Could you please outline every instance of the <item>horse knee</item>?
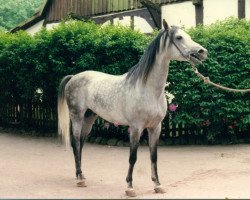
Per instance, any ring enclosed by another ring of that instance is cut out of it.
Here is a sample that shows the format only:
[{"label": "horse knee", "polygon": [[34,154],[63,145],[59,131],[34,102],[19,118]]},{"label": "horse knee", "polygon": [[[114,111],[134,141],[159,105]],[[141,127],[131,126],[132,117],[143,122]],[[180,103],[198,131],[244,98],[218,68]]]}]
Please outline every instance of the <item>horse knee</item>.
[{"label": "horse knee", "polygon": [[129,159],[129,163],[132,165],[134,165],[137,160],[137,156],[134,152],[134,154],[131,154]]},{"label": "horse knee", "polygon": [[131,145],[130,152],[129,163],[132,165],[134,165],[137,159],[137,150],[139,146],[139,142],[135,141],[137,142],[132,143]]},{"label": "horse knee", "polygon": [[77,140],[76,137],[72,135],[71,138],[71,146],[74,148],[76,148],[77,144]]},{"label": "horse knee", "polygon": [[81,134],[76,134],[78,135],[71,135],[71,145],[74,151],[75,150],[77,152],[79,152],[83,145],[85,137]]}]

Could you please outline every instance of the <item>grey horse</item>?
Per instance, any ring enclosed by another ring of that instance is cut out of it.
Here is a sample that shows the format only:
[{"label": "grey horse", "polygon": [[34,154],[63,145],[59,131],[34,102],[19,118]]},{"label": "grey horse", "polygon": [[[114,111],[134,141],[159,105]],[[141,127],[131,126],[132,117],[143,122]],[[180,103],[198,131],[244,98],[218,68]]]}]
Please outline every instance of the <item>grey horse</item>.
[{"label": "grey horse", "polygon": [[167,108],[167,103],[164,91],[169,69],[169,64],[170,60],[187,61],[196,64],[202,63],[207,57],[207,50],[192,40],[190,36],[178,27],[174,26],[169,27],[165,20],[163,20],[163,28],[152,42],[148,46],[138,63],[126,73],[122,75],[112,75],[94,71],[86,71],[73,75],[69,75],[63,78],[59,87],[58,100],[58,130],[67,146],[72,146],[75,159],[77,186],[86,187],[85,178],[81,169],[81,154],[85,138],[90,133],[93,124],[98,116],[112,123],[129,126],[130,130],[130,146],[129,167],[126,179],[128,188],[126,190],[127,196],[136,196],[136,192],[133,188],[132,181],[132,176],[135,163],[137,159],[137,151],[141,134],[145,128],[148,132],[151,166],[151,175],[155,192],[160,193],[166,192],[159,182],[157,170],[157,145],[161,130],[161,123],[166,114]]}]

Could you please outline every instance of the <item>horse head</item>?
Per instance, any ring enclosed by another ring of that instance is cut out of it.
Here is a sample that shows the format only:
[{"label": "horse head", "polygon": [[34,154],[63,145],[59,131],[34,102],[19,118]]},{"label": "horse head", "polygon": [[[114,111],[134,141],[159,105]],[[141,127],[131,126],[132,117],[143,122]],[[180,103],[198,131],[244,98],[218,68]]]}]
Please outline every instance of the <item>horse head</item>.
[{"label": "horse head", "polygon": [[168,52],[168,58],[171,60],[184,61],[188,61],[193,64],[196,65],[196,64],[200,64],[207,58],[207,54],[208,54],[207,50],[199,44],[193,41],[189,35],[184,31],[178,27],[176,26],[171,26],[170,28],[165,20],[163,20],[163,24],[164,30],[169,37],[170,38],[169,45],[166,47]]}]

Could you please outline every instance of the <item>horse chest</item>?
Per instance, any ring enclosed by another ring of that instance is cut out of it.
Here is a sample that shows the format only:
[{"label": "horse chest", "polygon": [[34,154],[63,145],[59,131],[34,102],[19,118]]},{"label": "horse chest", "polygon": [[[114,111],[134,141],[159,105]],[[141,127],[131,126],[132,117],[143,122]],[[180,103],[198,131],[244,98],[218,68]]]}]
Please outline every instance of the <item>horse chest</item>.
[{"label": "horse chest", "polygon": [[149,114],[145,116],[147,116],[146,125],[148,127],[154,127],[158,125],[164,118],[166,113],[166,111],[162,110],[157,110],[157,111],[149,113],[147,113]]},{"label": "horse chest", "polygon": [[138,109],[138,115],[137,117],[143,120],[146,127],[154,127],[158,125],[164,118],[166,114],[167,106],[164,100],[164,99],[161,101],[155,101],[151,100],[151,102],[143,103],[142,101],[140,104],[140,109]]}]

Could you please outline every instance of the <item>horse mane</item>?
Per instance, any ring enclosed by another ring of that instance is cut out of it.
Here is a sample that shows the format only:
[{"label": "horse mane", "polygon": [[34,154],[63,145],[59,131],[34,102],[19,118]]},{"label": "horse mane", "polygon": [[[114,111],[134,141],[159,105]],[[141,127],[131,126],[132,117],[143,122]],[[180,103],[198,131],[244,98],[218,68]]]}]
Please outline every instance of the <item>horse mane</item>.
[{"label": "horse mane", "polygon": [[160,49],[160,42],[162,37],[164,37],[163,42],[163,47],[165,47],[168,36],[171,38],[169,39],[171,39],[179,27],[175,26],[171,26],[171,28],[168,34],[167,30],[162,30],[156,37],[148,46],[144,53],[137,64],[130,69],[127,74],[126,79],[135,84],[135,83],[138,79],[142,79],[145,84],[150,73],[153,67],[155,62],[156,56]]},{"label": "horse mane", "polygon": [[168,32],[164,31],[166,30],[162,30],[156,37],[148,46],[144,53],[137,64],[130,69],[127,74],[126,79],[130,81],[132,82],[130,83],[135,83],[138,79],[142,79],[145,84],[150,73],[153,67],[155,62],[156,56],[160,49],[160,42],[162,37],[164,36],[164,42],[163,44],[165,48],[166,41],[168,37],[168,34],[163,34]]}]

